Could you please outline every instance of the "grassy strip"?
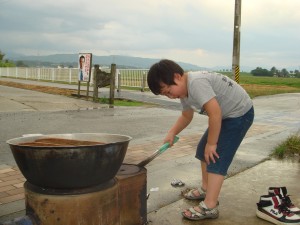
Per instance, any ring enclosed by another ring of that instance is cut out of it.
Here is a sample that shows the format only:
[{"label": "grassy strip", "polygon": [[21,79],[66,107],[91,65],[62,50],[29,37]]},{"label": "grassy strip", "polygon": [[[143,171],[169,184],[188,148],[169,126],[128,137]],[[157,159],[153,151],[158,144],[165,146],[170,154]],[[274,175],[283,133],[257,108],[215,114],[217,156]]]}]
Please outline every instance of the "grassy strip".
[{"label": "grassy strip", "polygon": [[[150,104],[127,99],[114,99],[114,106],[139,106],[152,105]],[[109,98],[99,98],[99,103],[102,104],[109,104]]]},{"label": "grassy strip", "polygon": [[287,86],[266,85],[248,84],[242,84],[241,86],[244,88],[252,99],[259,96],[273,95],[277,94],[292,93],[298,93],[300,92],[300,88],[296,88]]},{"label": "grassy strip", "polygon": [[300,136],[299,132],[296,134],[292,135],[289,137],[275,148],[273,153],[272,155],[279,159],[288,158],[292,158],[299,157],[300,153]]},{"label": "grassy strip", "polygon": [[[300,89],[300,79],[298,78],[293,78],[273,77],[266,77],[254,76],[249,73],[242,72],[241,74],[240,72],[240,83],[241,85],[248,84],[264,85],[279,86],[286,86]],[[223,74],[232,78],[232,73],[226,72],[220,72]]]},{"label": "grassy strip", "polygon": [[[260,96],[271,95],[287,93],[299,93],[300,91],[300,79],[298,78],[292,78],[270,77],[262,77],[254,76],[249,73],[241,72],[240,75],[240,84],[247,92],[250,96],[252,98],[254,98]],[[223,74],[227,76],[232,77],[232,73],[230,72],[220,72]]]}]

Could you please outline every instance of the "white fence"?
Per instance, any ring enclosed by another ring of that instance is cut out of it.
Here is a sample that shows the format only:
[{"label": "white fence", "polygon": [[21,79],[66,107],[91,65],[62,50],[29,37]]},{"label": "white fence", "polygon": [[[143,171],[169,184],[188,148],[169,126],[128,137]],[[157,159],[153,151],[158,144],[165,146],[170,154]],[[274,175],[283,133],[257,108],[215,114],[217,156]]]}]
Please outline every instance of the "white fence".
[{"label": "white fence", "polygon": [[[26,79],[48,81],[54,82],[73,83],[78,83],[78,68],[38,68],[30,67],[32,68],[24,67],[0,67],[0,77],[7,77],[21,79]],[[116,80],[116,85],[118,88],[123,87],[132,87],[143,88],[147,87],[146,76],[148,72],[148,69],[117,69]],[[92,68],[90,81],[91,85],[93,84],[94,68]],[[104,71],[109,72],[111,69],[104,69]]]}]

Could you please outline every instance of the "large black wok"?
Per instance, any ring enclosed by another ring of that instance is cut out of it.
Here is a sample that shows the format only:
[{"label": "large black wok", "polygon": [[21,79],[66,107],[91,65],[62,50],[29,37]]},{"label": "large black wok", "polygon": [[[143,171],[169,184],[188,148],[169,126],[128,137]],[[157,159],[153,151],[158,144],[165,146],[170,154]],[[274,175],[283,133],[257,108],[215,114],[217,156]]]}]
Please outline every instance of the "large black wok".
[{"label": "large black wok", "polygon": [[[10,147],[17,164],[24,177],[32,184],[45,188],[65,189],[76,188],[83,188],[104,183],[114,178],[120,167],[124,159],[127,149],[131,137],[123,135],[99,133],[78,133],[74,134],[62,134],[40,135],[25,137],[14,138],[7,141]],[[38,143],[43,140],[47,140],[54,143]],[[56,141],[61,140],[71,140],[57,144]]]}]

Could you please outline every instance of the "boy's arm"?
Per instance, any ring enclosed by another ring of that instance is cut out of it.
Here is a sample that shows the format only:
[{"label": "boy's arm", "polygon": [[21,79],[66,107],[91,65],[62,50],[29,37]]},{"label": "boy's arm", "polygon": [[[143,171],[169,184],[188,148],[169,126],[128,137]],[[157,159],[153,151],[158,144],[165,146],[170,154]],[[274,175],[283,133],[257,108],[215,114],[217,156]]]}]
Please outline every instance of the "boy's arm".
[{"label": "boy's arm", "polygon": [[182,130],[188,126],[192,120],[193,119],[194,111],[195,110],[192,109],[188,110],[182,111],[182,113],[180,117],[179,117],[175,123],[168,132],[167,135],[164,140],[164,143],[169,142],[169,143],[173,143],[173,142],[175,135],[179,134]]},{"label": "boy's arm", "polygon": [[207,143],[205,148],[205,152],[204,154],[206,163],[209,164],[211,160],[214,164],[215,162],[215,157],[219,158],[219,156],[216,151],[217,147],[217,144],[221,128],[222,118],[222,114],[221,109],[219,104],[215,98],[213,98],[204,104],[204,108],[209,118],[208,123],[208,136]]}]

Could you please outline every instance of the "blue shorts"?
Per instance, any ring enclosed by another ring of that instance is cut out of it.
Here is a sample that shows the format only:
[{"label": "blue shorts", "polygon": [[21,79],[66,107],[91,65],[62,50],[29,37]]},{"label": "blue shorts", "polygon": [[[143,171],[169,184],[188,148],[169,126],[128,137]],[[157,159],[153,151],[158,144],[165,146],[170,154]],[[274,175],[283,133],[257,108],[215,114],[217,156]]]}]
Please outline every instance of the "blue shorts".
[{"label": "blue shorts", "polygon": [[[252,124],[254,119],[254,108],[252,107],[247,113],[240,117],[234,118],[227,118],[222,120],[221,130],[220,133],[217,145],[217,152],[219,155],[219,159],[215,158],[216,159],[216,163],[211,162],[207,167],[207,172],[221,175],[226,176],[229,167],[238,148],[246,134],[248,130]],[[207,128],[198,145],[196,155],[195,157],[200,160],[205,162],[204,153],[205,147],[207,142],[208,130]]]}]

